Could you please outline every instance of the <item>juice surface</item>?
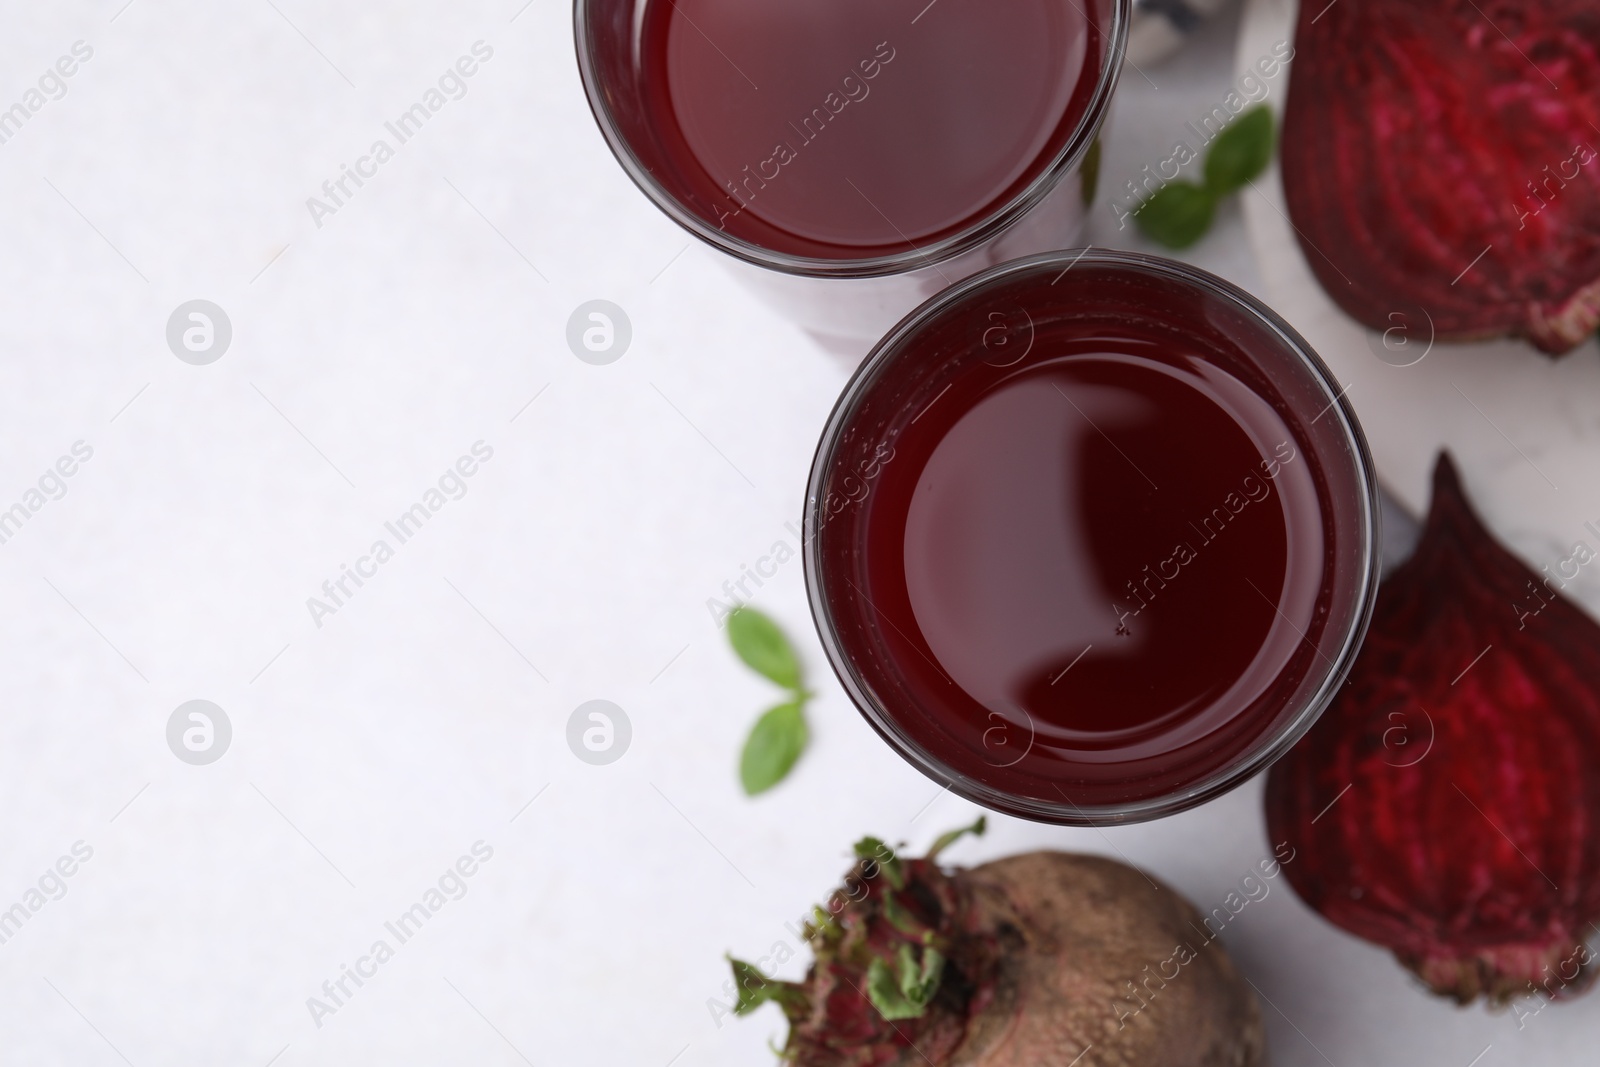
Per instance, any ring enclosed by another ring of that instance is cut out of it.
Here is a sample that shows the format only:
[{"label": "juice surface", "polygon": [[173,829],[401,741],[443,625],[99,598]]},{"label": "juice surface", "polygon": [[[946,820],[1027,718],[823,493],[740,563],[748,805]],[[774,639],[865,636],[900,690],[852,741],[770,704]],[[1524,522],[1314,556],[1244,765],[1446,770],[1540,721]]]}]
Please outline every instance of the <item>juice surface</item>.
[{"label": "juice surface", "polygon": [[857,577],[836,587],[835,608],[845,635],[872,631],[878,644],[846,649],[862,663],[901,730],[942,763],[991,787],[1060,803],[1109,804],[1183,789],[1223,765],[1276,723],[1289,693],[1316,669],[1327,559],[1317,471],[1285,417],[1232,370],[1184,347],[1180,332],[1082,324],[1040,328],[1027,359],[1007,368],[973,361],[902,427],[859,505]]},{"label": "juice surface", "polygon": [[640,54],[662,158],[655,170],[716,226],[776,251],[826,258],[861,258],[901,251],[957,230],[1013,195],[1049,164],[1081,119],[1099,73],[1086,58],[1097,54],[1092,29],[1075,0],[803,0],[652,0],[644,10]]}]

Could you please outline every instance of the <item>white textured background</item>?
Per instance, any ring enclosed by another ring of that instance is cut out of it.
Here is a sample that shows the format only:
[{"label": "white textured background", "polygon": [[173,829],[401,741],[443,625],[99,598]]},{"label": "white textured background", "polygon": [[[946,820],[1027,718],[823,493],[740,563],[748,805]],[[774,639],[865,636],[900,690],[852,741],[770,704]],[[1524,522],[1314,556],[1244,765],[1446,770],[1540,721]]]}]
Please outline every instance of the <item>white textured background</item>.
[{"label": "white textured background", "polygon": [[[0,509],[16,501],[79,439],[94,456],[0,551],[0,812],[0,909],[17,900],[80,839],[94,855],[0,950],[0,1063],[108,1065],[513,1064],[764,1064],[777,1013],[718,1027],[706,1007],[725,979],[724,950],[760,957],[845,869],[848,843],[867,832],[920,845],[972,813],[889,754],[826,675],[793,561],[755,599],[798,639],[814,686],[814,745],[787,784],[756,802],[739,794],[734,767],[744,732],[773,695],[729,654],[704,604],[798,520],[809,456],[846,369],[732,287],[714,260],[648,205],[607,153],[583,101],[572,53],[569,6],[557,0],[316,5],[303,0],[80,0],[0,6],[0,108],[11,104],[80,39],[94,56],[0,151]],[[1519,1034],[1511,1018],[1455,1010],[1421,995],[1384,953],[1339,934],[1303,909],[1281,880],[1228,928],[1228,947],[1276,1007],[1265,1008],[1279,1065],[1442,1064],[1533,1062],[1535,1049],[1592,1048],[1600,1026],[1571,1009],[1549,1010]],[[1042,845],[1121,854],[1157,872],[1209,911],[1267,852],[1256,783],[1188,815],[1122,831],[1062,830],[995,818],[991,835],[952,856],[966,862]],[[1226,17],[1175,62],[1125,74],[1109,133],[1103,191],[1164,157],[1181,128],[1226,93],[1235,27]],[[495,57],[347,206],[317,229],[304,203],[480,39]],[[305,603],[478,440],[495,453],[455,500],[319,630]],[[335,1015],[315,1026],[305,1003],[480,839],[494,858]],[[563,340],[572,309],[594,297],[618,302],[633,321],[633,346],[612,366],[580,363]],[[210,367],[180,363],[163,336],[173,308],[194,297],[216,301],[232,319],[233,347]],[[596,697],[617,702],[633,722],[632,748],[613,766],[585,766],[564,742],[572,709]],[[199,697],[224,707],[235,732],[227,755],[205,768],[176,760],[163,735],[174,707]],[[1189,258],[1259,290],[1236,204]],[[1103,193],[1091,237],[1122,245]]]}]

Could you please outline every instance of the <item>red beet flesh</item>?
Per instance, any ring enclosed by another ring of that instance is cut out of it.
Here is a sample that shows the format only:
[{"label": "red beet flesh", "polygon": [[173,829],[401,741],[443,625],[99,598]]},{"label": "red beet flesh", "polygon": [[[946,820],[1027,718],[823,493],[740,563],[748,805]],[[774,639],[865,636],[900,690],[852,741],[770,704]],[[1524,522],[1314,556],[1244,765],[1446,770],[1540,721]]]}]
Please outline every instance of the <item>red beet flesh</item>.
[{"label": "red beet flesh", "polygon": [[1310,733],[1271,770],[1265,805],[1272,840],[1287,840],[1303,857],[1285,871],[1298,894],[1325,918],[1350,932],[1389,948],[1436,992],[1467,1002],[1482,994],[1497,1002],[1539,990],[1556,997],[1580,991],[1593,977],[1584,943],[1600,914],[1600,628],[1556,591],[1593,554],[1584,544],[1545,574],[1537,574],[1493,540],[1470,508],[1449,457],[1441,457],[1435,475],[1432,507],[1416,554],[1383,582],[1367,637],[1347,684]]},{"label": "red beet flesh", "polygon": [[1563,353],[1594,333],[1600,322],[1600,8],[1591,0],[1310,0],[1302,0],[1283,134],[1282,170],[1289,211],[1309,264],[1330,296],[1349,314],[1371,329],[1429,330],[1444,341],[1519,334],[1547,353]]}]

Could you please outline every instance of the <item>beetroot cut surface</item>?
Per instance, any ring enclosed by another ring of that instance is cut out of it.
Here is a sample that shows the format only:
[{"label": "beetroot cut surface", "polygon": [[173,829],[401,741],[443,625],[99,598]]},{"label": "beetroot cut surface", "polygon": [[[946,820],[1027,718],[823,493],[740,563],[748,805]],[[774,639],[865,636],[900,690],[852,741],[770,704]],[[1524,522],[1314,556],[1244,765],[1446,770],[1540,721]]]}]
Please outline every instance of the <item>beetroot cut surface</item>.
[{"label": "beetroot cut surface", "polygon": [[1364,325],[1382,332],[1399,328],[1451,341],[1518,334],[1549,354],[1561,354],[1595,333],[1600,323],[1600,5],[1588,0],[1302,0],[1283,132],[1282,171],[1289,212],[1309,264],[1332,300]]},{"label": "beetroot cut surface", "polygon": [[1593,554],[1585,544],[1541,575],[1495,542],[1470,508],[1448,455],[1436,467],[1431,510],[1415,555],[1383,582],[1367,637],[1346,685],[1309,734],[1270,770],[1265,804],[1270,834],[1297,849],[1300,858],[1285,870],[1298,895],[1336,926],[1390,949],[1435,992],[1465,1003],[1482,994],[1497,1004],[1535,992],[1557,999],[1581,991],[1594,978],[1593,955],[1585,946],[1600,912],[1600,628],[1557,591]]}]

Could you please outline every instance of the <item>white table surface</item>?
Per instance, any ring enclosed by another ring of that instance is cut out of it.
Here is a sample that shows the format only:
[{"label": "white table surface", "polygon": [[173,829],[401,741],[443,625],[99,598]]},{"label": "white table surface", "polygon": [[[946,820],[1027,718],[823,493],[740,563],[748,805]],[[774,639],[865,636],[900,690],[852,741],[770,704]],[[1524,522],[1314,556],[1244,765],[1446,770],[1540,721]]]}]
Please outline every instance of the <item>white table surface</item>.
[{"label": "white table surface", "polygon": [[[939,832],[973,816],[889,753],[828,676],[804,601],[800,563],[787,563],[754,602],[779,619],[798,642],[819,698],[810,707],[815,742],[790,781],[758,801],[739,793],[733,767],[752,718],[774,695],[732,659],[704,604],[798,520],[805,476],[822,421],[846,371],[795,330],[743,297],[713,260],[650,206],[614,163],[594,127],[577,83],[568,5],[557,0],[314,5],[305,1],[73,0],[8,6],[0,39],[0,108],[81,39],[95,50],[0,153],[0,510],[81,440],[94,450],[55,499],[0,547],[0,910],[81,840],[94,850],[47,905],[0,947],[0,1064],[769,1064],[777,1013],[718,1027],[706,1002],[721,994],[723,951],[756,958],[835,881],[850,842],[868,832],[925,846]],[[1250,978],[1272,999],[1265,1010],[1276,1064],[1455,1063],[1457,1048],[1511,1058],[1521,1036],[1510,1017],[1459,1011],[1421,994],[1382,951],[1338,933],[1303,908],[1282,881],[1229,927],[1225,942]],[[1201,809],[1162,822],[1100,833],[993,818],[991,833],[951,857],[969,862],[1044,845],[1121,855],[1159,874],[1208,910],[1267,852],[1257,781]],[[1230,78],[1234,24],[1225,17],[1174,61],[1124,77],[1108,137],[1103,188],[1160,159],[1196,102],[1220,99]],[[305,207],[479,39],[493,47],[466,96],[451,103],[318,229]],[[452,501],[319,628],[305,605],[479,440],[494,455]],[[467,885],[319,1028],[306,1005],[479,840],[494,850]],[[598,368],[578,361],[564,339],[568,316],[584,300],[621,304],[633,323],[633,341],[619,362]],[[167,718],[180,703],[202,697],[225,708],[232,746],[218,763],[190,767],[167,749]],[[181,362],[166,347],[168,316],[195,297],[224,307],[235,332],[220,360],[200,367]],[[578,761],[565,743],[567,717],[593,698],[625,709],[634,731],[619,762],[598,768]],[[1235,203],[1187,259],[1261,289]],[[1090,237],[1099,244],[1143,247],[1116,227],[1102,196]],[[1577,1027],[1567,1010],[1541,1014],[1529,1029]],[[1431,1033],[1449,1031],[1450,1058],[1427,1058]]]}]

